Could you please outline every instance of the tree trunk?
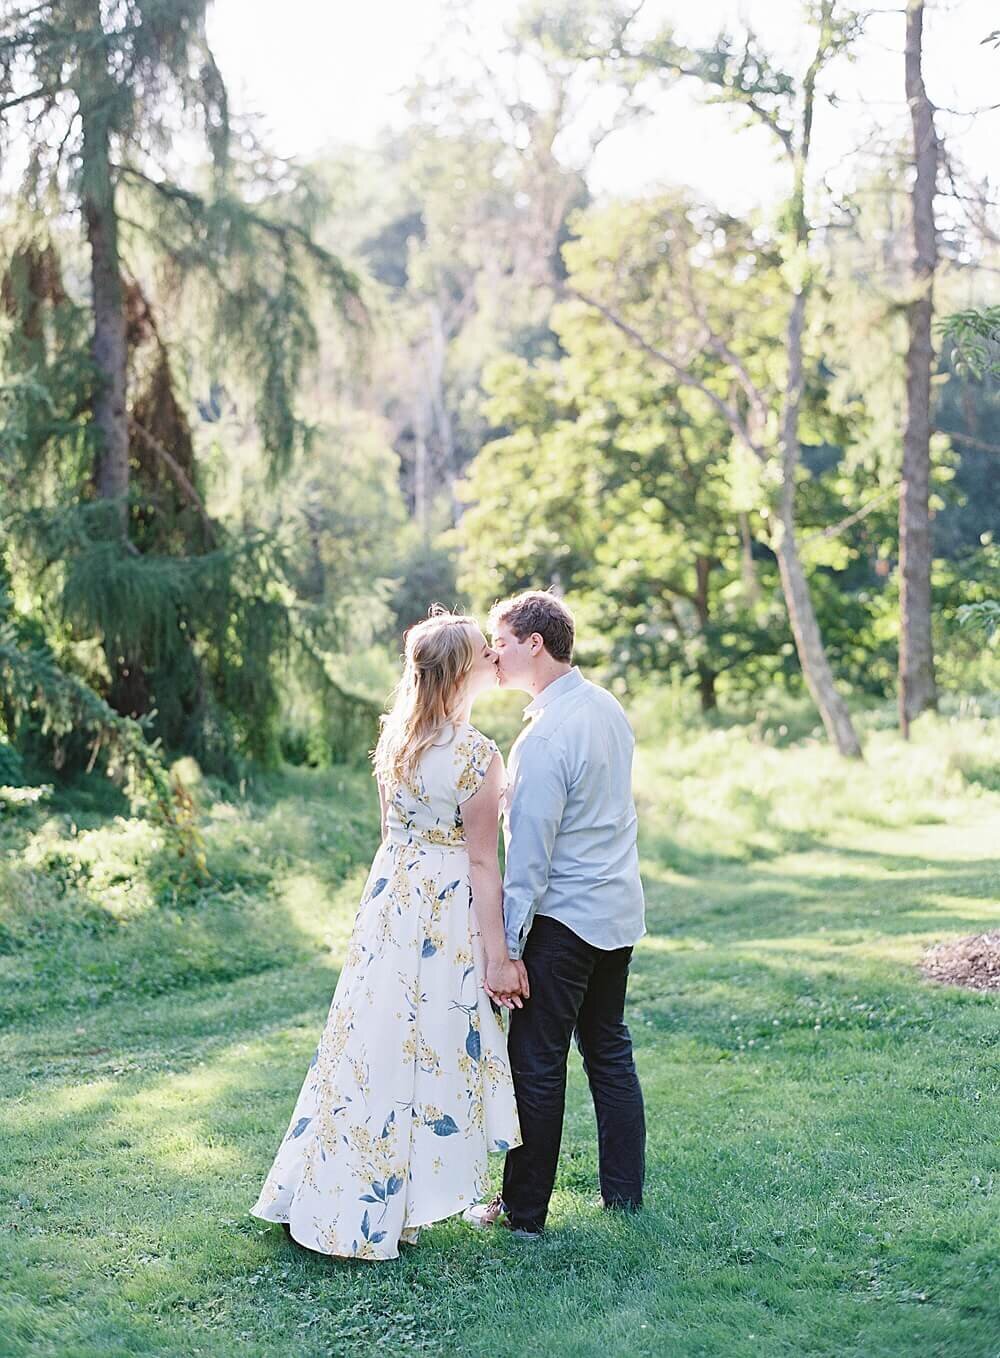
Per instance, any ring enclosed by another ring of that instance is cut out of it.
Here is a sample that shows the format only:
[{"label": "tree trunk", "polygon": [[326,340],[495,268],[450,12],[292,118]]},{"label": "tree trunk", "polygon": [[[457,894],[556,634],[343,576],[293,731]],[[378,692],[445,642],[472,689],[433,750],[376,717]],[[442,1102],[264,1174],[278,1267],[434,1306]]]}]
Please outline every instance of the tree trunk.
[{"label": "tree trunk", "polygon": [[83,212],[91,255],[91,275],[94,324],[92,352],[98,378],[92,415],[100,438],[94,480],[99,498],[119,502],[118,517],[123,537],[127,534],[127,498],[129,487],[129,437],[126,397],[127,348],[123,290],[121,282],[114,180],[110,157],[110,120],[116,89],[108,79],[104,47],[89,34],[89,50],[82,64],[79,103],[83,135],[82,168]]},{"label": "tree trunk", "polygon": [[906,360],[907,413],[903,439],[902,483],[899,505],[900,571],[899,711],[902,734],[908,739],[911,721],[937,702],[931,622],[931,578],[932,546],[929,507],[931,414],[930,399],[932,364],[933,281],[937,262],[937,236],[934,215],[938,160],[938,144],[934,124],[934,110],[926,94],[921,68],[924,0],[908,0],[905,57],[905,89],[913,127],[915,176],[912,194],[915,298],[907,308],[909,339]]},{"label": "tree trunk", "polygon": [[752,547],[752,538],[750,530],[749,514],[744,511],[740,513],[739,518],[741,541],[741,575],[746,604],[755,609],[760,602],[760,588],[754,561]]},{"label": "tree trunk", "polygon": [[845,702],[837,691],[816,618],[794,535],[794,525],[783,526],[783,534],[776,551],[786,604],[800,662],[807,686],[821,716],[828,737],[842,756],[861,758],[861,747]]},{"label": "tree trunk", "polygon": [[447,339],[442,305],[434,298],[430,303],[431,333],[429,372],[429,389],[440,448],[441,472],[446,482],[450,498],[452,525],[457,524],[461,515],[462,505],[457,493],[458,473],[455,458],[455,443],[452,417],[448,405],[446,389]]},{"label": "tree trunk", "polygon": [[[709,580],[712,564],[709,558],[699,555],[696,559],[696,578],[695,607],[702,638],[705,642],[710,619]],[[716,672],[703,656],[699,656],[696,664],[700,705],[703,713],[715,710],[718,705],[716,690]]]},{"label": "tree trunk", "polygon": [[836,688],[810,595],[795,536],[795,484],[800,455],[798,429],[800,404],[804,381],[802,345],[806,299],[805,288],[800,288],[793,297],[787,339],[788,375],[781,429],[781,453],[782,475],[778,530],[775,547],[786,604],[800,663],[808,688],[819,711],[828,736],[842,756],[861,757],[861,747],[846,705]]},{"label": "tree trunk", "polygon": [[[98,435],[94,482],[98,498],[115,506],[110,524],[128,546],[128,497],[130,481],[130,450],[127,399],[127,347],[124,291],[121,276],[113,169],[111,161],[111,125],[118,91],[108,72],[100,7],[96,3],[88,13],[89,26],[81,34],[80,80],[77,92],[82,131],[82,209],[91,256],[91,281],[93,320],[92,355],[97,377],[93,403],[93,419]],[[109,702],[120,714],[139,718],[150,711],[152,700],[142,656],[118,654],[114,646],[105,641],[104,648],[111,676]]]},{"label": "tree trunk", "polygon": [[[846,704],[836,688],[809,591],[796,540],[795,511],[796,477],[800,461],[799,416],[804,384],[803,343],[808,282],[805,278],[793,294],[786,341],[787,374],[780,432],[781,487],[777,538],[775,546],[786,604],[802,671],[827,733],[841,755],[860,759],[862,750]],[[834,10],[833,0],[822,0],[818,48],[803,82],[804,101],[800,144],[793,158],[794,185],[792,203],[794,231],[797,244],[804,257],[810,234],[805,198],[806,169],[810,153],[817,79],[827,55]]]}]

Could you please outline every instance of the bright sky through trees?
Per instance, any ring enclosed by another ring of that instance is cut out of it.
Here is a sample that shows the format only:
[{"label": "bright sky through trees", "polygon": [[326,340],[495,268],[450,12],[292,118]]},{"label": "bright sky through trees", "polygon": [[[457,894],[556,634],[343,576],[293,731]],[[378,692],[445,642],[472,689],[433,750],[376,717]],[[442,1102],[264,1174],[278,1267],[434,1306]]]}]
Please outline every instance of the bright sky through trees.
[{"label": "bright sky through trees", "polygon": [[[321,4],[316,0],[283,0],[279,26],[268,0],[217,0],[209,16],[209,33],[238,109],[258,112],[281,154],[309,155],[334,142],[368,142],[383,124],[400,124],[406,116],[399,90],[457,44],[448,0],[384,0],[370,5]],[[785,186],[768,137],[758,127],[742,134],[737,155],[732,141],[737,116],[732,109],[695,109],[695,91],[687,85],[662,98],[658,114],[607,139],[590,176],[595,191],[632,193],[666,182],[683,182],[733,210],[772,200]],[[927,16],[926,64],[929,94],[941,110],[940,123],[953,152],[979,180],[999,177],[995,148],[1000,132],[1000,109],[975,119],[943,110],[982,111],[999,102],[1000,54],[981,41],[997,26],[994,0],[938,0]],[[850,157],[848,176],[856,179],[862,164],[851,153],[866,146],[871,153],[907,135],[908,121],[902,94],[903,11],[900,5],[887,3],[870,20],[854,63],[839,62],[829,80],[842,100],[834,117],[824,105],[817,130],[817,163],[836,183],[838,168]],[[808,35],[800,0],[700,0],[696,7],[677,0],[648,0],[644,21],[648,28],[670,21],[686,41],[706,41],[724,25],[737,26],[742,15],[754,25],[770,49],[803,66]],[[456,7],[471,16],[479,47],[498,49],[500,23],[519,8],[518,0],[471,0]]]}]

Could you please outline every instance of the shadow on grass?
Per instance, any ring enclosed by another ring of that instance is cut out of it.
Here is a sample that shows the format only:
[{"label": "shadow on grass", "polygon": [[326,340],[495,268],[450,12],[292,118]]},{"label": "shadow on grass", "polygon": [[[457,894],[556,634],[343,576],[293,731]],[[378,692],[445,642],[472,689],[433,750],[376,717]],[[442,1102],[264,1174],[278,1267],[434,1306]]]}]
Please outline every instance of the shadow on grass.
[{"label": "shadow on grass", "polygon": [[[850,1009],[848,986],[865,991],[865,975],[848,977],[818,1000],[799,1024],[800,974],[766,962],[723,955],[715,979],[703,972],[704,955],[638,953],[631,1018],[650,1112],[648,1206],[638,1219],[605,1216],[596,1209],[596,1155],[592,1113],[577,1063],[573,1062],[564,1150],[550,1236],[536,1249],[447,1222],[393,1264],[370,1267],[306,1255],[246,1215],[285,1126],[323,1015],[313,1011],[321,976],[293,977],[279,996],[254,977],[198,999],[179,1016],[170,997],[98,1017],[123,1074],[93,1072],[23,1089],[0,1110],[6,1185],[0,1228],[6,1238],[5,1282],[17,1308],[6,1332],[12,1358],[40,1352],[234,1355],[366,1354],[386,1345],[403,1354],[495,1353],[499,1332],[507,1349],[561,1355],[671,1352],[713,1355],[874,1353],[909,1358],[915,1338],[945,1327],[971,1343],[941,1352],[975,1356],[998,1316],[996,1297],[975,1284],[993,1219],[989,1195],[970,1198],[962,1187],[1000,1171],[999,1116],[974,1096],[988,1078],[994,1054],[975,1040],[996,1029],[993,1007],[930,994],[919,1024],[904,1025],[899,1000],[917,995],[916,985],[865,992],[866,1013]],[[758,1025],[769,1046],[738,1051],[730,1017],[735,1012],[744,1038]],[[184,1051],[168,1070],[126,1068],[176,1048]],[[898,1009],[873,1028],[869,1013],[892,1000]],[[960,1043],[966,1059],[947,1059]]]},{"label": "shadow on grass", "polygon": [[647,885],[647,921],[651,934],[669,937],[686,935],[709,944],[760,938],[796,938],[812,933],[831,945],[838,934],[863,929],[885,935],[970,932],[995,923],[1000,912],[1000,858],[941,860],[819,845],[824,867],[796,870],[796,859],[790,859],[788,869],[777,871],[761,864],[716,864],[714,873],[682,874],[687,880],[649,868],[644,874]]},{"label": "shadow on grass", "polygon": [[[559,1358],[794,1355],[906,1358],[921,1350],[962,1358],[993,1356],[999,1321],[995,1269],[998,1241],[992,1185],[1000,1176],[1000,1118],[995,1101],[996,999],[928,987],[895,958],[894,943],[925,932],[971,931],[995,920],[998,860],[934,859],[837,849],[811,839],[817,863],[693,859],[697,880],[652,866],[649,936],[636,951],[629,1012],[649,1113],[648,1209],[634,1220],[598,1212],[594,1120],[577,1060],[572,1061],[565,1141],[549,1239],[530,1252],[512,1240],[443,1223],[394,1264],[370,1267],[306,1256],[247,1214],[286,1124],[337,977],[331,954],[319,945],[313,916],[339,909],[345,929],[374,836],[367,803],[342,822],[325,802],[285,786],[252,823],[224,812],[210,842],[217,882],[259,846],[268,877],[251,890],[240,883],[167,914],[177,935],[157,935],[150,914],[114,933],[105,990],[95,998],[55,971],[52,1000],[22,1039],[5,1038],[0,1114],[5,1341],[13,1358],[48,1352],[93,1358],[110,1353],[272,1358],[330,1355],[495,1354],[498,1347]],[[142,989],[187,935],[206,966],[173,995]],[[280,950],[282,934],[293,950],[265,974],[209,972],[212,954]],[[87,966],[96,959],[70,934],[63,964]],[[310,909],[300,910],[288,884],[304,879]],[[122,946],[137,927],[135,954]]]},{"label": "shadow on grass", "polygon": [[[9,928],[0,923],[0,1019],[3,1026],[36,1018],[40,1012],[67,1009],[81,1014],[126,997],[150,997],[235,980],[306,962],[329,951],[329,930],[342,930],[352,917],[377,838],[377,813],[365,781],[347,771],[304,783],[312,797],[289,792],[297,781],[288,774],[262,805],[215,803],[208,808],[205,836],[207,874],[197,878],[169,843],[142,822],[122,822],[120,828],[104,827],[96,849],[67,830],[63,836],[54,834],[50,816],[38,814],[6,833],[11,857],[24,859],[35,835],[46,835],[37,869],[21,868],[0,914],[9,913]],[[13,897],[18,891],[31,897],[28,907]]]}]

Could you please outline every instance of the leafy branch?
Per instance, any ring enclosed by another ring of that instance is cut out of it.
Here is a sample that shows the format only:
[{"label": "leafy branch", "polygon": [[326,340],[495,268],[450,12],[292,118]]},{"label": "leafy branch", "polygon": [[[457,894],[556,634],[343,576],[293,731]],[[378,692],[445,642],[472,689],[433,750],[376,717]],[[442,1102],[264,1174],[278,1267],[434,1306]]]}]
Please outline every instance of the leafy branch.
[{"label": "leafy branch", "polygon": [[943,338],[952,345],[956,371],[963,375],[979,378],[1000,375],[1000,306],[991,306],[983,309],[969,309],[952,314],[937,324]]}]

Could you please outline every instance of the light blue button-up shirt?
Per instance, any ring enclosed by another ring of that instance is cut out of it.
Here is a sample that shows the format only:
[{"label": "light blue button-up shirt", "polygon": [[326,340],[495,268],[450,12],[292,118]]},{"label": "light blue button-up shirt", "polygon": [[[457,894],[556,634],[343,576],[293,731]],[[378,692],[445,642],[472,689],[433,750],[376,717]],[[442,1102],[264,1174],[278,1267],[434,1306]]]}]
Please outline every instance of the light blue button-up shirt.
[{"label": "light blue button-up shirt", "polygon": [[548,685],[524,710],[530,725],[520,734],[510,753],[504,817],[505,846],[504,911],[509,956],[520,959],[535,913],[554,917],[594,947],[609,950],[635,944],[645,931],[643,895],[637,853],[637,820],[631,785],[634,736],[620,703],[609,693],[585,679],[575,668]]}]

